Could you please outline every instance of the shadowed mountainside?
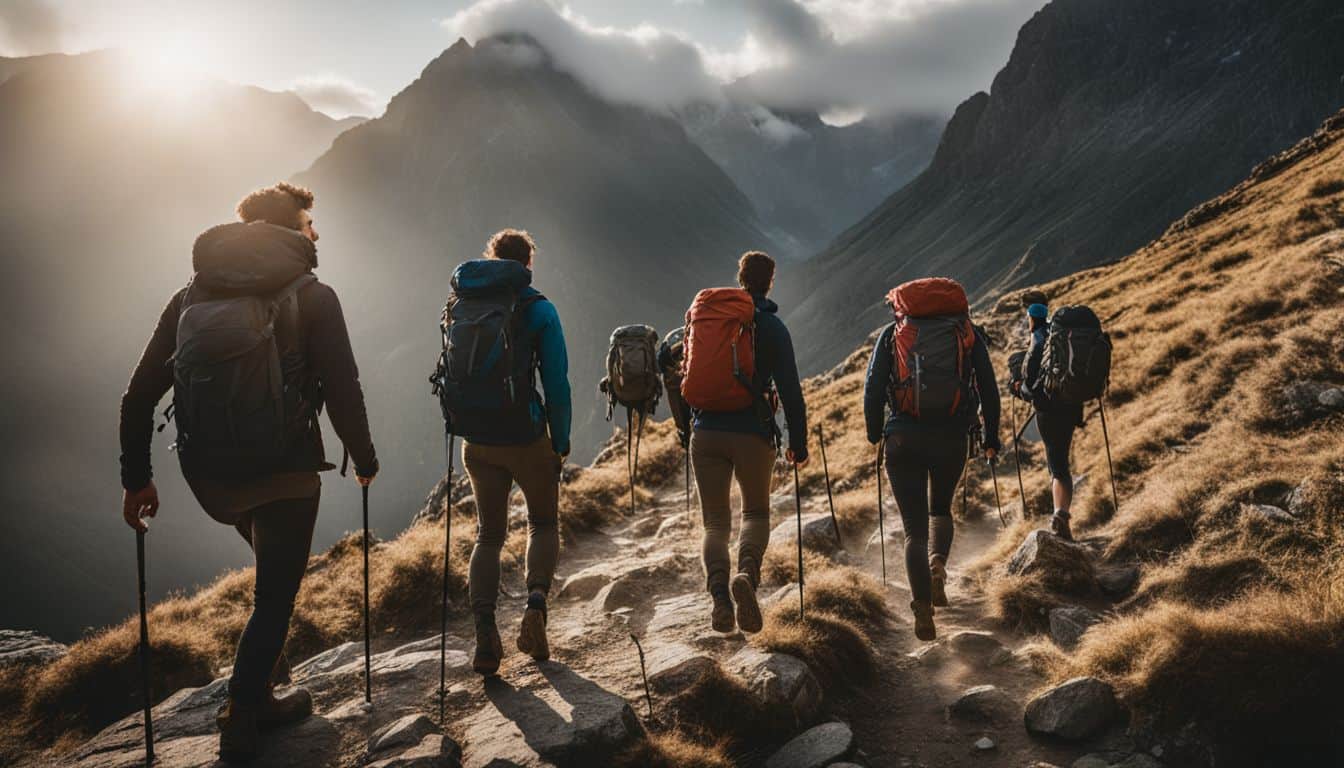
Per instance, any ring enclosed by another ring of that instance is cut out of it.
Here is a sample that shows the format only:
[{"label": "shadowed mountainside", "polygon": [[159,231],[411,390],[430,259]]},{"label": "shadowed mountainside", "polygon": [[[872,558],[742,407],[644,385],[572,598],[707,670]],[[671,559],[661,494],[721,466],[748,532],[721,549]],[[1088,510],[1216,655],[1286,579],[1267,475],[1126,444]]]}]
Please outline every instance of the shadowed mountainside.
[{"label": "shadowed mountainside", "polygon": [[877,293],[855,302],[855,290],[873,283],[890,286],[925,274],[943,274],[962,281],[975,298],[992,299],[998,292],[1116,259],[1154,237],[1185,210],[1242,179],[1257,162],[1306,135],[1344,102],[1344,49],[1335,42],[1344,35],[1344,10],[1330,0],[1284,3],[1273,0],[1167,1],[1053,0],[1021,28],[1011,57],[988,93],[976,93],[955,111],[929,168],[809,262],[808,277],[782,290],[792,327],[803,329],[800,358],[813,371],[856,342],[884,313]]}]

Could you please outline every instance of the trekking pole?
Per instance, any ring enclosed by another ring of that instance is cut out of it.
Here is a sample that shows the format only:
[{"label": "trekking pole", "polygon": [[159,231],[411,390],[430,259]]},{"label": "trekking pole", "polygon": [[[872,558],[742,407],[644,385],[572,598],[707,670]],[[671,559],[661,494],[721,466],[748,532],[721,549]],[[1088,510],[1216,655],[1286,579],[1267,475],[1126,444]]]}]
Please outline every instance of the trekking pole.
[{"label": "trekking pole", "polygon": [[1118,496],[1116,489],[1114,473],[1108,434],[1103,398],[1098,398],[1099,408],[1108,464],[1108,470],[1114,505],[1116,514],[1118,512]]},{"label": "trekking pole", "polygon": [[1006,528],[1006,521],[1003,512],[996,470],[996,459],[987,459],[987,465],[990,470],[994,488],[997,511],[1000,518],[1002,528]]},{"label": "trekking pole", "polygon": [[451,526],[452,500],[454,467],[454,436],[451,431],[446,429],[447,459],[448,468],[447,481],[447,497],[444,515],[446,529],[443,568],[441,611],[440,674],[439,709],[441,726],[445,725],[446,693],[446,640],[448,617],[448,604],[450,572]]},{"label": "trekking pole", "polygon": [[365,703],[371,705],[371,652],[369,577],[369,550],[370,544],[369,521],[369,489],[368,485],[362,485],[363,531],[363,549],[364,571],[363,575],[364,599],[363,615],[364,631],[365,678]]},{"label": "trekking pole", "polygon": [[969,460],[973,455],[973,443],[970,435],[968,433],[968,442],[967,453],[968,463],[961,479],[962,503],[962,516],[964,520],[967,516],[968,512],[968,477],[971,464]]},{"label": "trekking pole", "polygon": [[1021,465],[1019,441],[1016,412],[1016,398],[1011,401],[1010,409],[1012,421],[1012,427],[1014,434],[1013,446],[1014,450],[1015,468],[1018,481],[1023,520],[1030,517],[1026,498],[1021,470]]},{"label": "trekking pole", "polygon": [[828,466],[823,427],[818,423],[817,431],[822,459],[829,509],[833,524],[837,547],[843,550],[843,544],[836,516],[832,492],[832,486]]},{"label": "trekking pole", "polygon": [[151,701],[150,674],[150,656],[146,601],[145,548],[145,535],[143,531],[137,531],[137,558],[140,630],[139,662],[142,686],[146,765],[151,765],[155,761]]},{"label": "trekking pole", "polygon": [[641,672],[650,721],[653,717],[653,711],[650,688],[646,671],[645,660],[645,655],[640,642],[637,636],[632,633],[629,636],[636,646],[638,653],[640,664]]},{"label": "trekking pole", "polygon": [[631,516],[634,516],[636,512],[635,489],[635,471],[633,461],[634,437],[634,419],[633,410],[627,406],[627,465],[630,487],[630,502]]},{"label": "trekking pole", "polygon": [[884,441],[879,441],[877,448],[876,470],[877,476],[877,504],[879,516],[879,537],[881,553],[881,563],[883,584],[887,584],[887,577],[885,555],[885,544],[884,521],[882,483]]},{"label": "trekking pole", "polygon": [[795,482],[795,501],[797,525],[798,580],[799,584],[800,620],[804,619],[804,571],[803,548],[803,539],[801,519],[801,492],[799,482],[799,472],[797,463],[793,463],[793,470]]}]

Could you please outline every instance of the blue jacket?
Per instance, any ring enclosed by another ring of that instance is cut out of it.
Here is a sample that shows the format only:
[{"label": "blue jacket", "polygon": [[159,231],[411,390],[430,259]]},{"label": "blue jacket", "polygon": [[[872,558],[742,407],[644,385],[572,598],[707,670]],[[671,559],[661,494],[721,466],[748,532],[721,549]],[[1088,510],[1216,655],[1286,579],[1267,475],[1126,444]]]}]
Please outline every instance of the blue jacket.
[{"label": "blue jacket", "polygon": [[[882,330],[870,359],[864,389],[864,411],[868,442],[875,444],[885,435],[901,429],[947,429],[966,430],[975,423],[976,415],[968,409],[963,414],[924,418],[917,420],[905,413],[893,410],[888,418],[888,390],[894,364],[892,348],[895,323],[891,323]],[[973,368],[973,383],[979,395],[985,447],[997,450],[1001,447],[998,435],[1001,410],[1001,402],[988,349],[981,331],[977,327],[971,359]]]},{"label": "blue jacket", "polygon": [[[790,333],[777,315],[778,307],[775,302],[761,295],[752,295],[756,306],[755,390],[764,393],[772,381],[777,390],[788,430],[788,445],[797,460],[807,458],[807,416]],[[695,411],[695,429],[758,434],[771,439],[776,428],[773,415],[765,418],[759,409],[755,406],[737,411],[717,412]]]}]

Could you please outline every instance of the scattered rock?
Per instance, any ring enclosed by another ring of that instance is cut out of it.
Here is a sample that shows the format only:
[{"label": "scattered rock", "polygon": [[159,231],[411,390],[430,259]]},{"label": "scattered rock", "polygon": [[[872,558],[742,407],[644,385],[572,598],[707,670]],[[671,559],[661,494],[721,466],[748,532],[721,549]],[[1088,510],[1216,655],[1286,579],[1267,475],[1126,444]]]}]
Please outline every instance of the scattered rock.
[{"label": "scattered rock", "polygon": [[1110,768],[1111,764],[1104,756],[1097,754],[1089,754],[1079,758],[1072,763],[1070,768]]},{"label": "scattered rock", "polygon": [[638,719],[624,697],[607,690],[557,662],[542,662],[537,665],[543,680],[535,687],[515,687],[501,678],[488,678],[484,684],[488,704],[462,722],[460,731],[467,736],[462,762],[466,768],[497,768],[501,766],[601,765],[643,731]]},{"label": "scattered rock", "polygon": [[371,714],[372,710],[364,701],[362,696],[345,701],[325,713],[324,717],[333,722],[341,722],[366,718]]},{"label": "scattered rock", "polygon": [[1317,397],[1318,404],[1331,409],[1344,409],[1344,389],[1338,388],[1332,388],[1322,391]]},{"label": "scattered rock", "polygon": [[646,635],[662,635],[685,638],[694,637],[699,633],[711,631],[709,621],[711,603],[708,595],[701,593],[690,593],[662,600],[655,604],[654,613],[646,628]]},{"label": "scattered rock", "polygon": [[24,665],[39,665],[49,663],[65,656],[69,650],[67,646],[32,631],[10,630],[0,630],[0,667]]},{"label": "scattered rock", "polygon": [[[805,548],[828,554],[837,551],[837,546],[835,528],[829,513],[815,513],[803,516],[802,521],[803,543]],[[798,523],[796,519],[789,519],[780,523],[771,531],[770,540],[772,545],[795,542],[797,538]]]},{"label": "scattered rock", "polygon": [[948,707],[950,714],[961,719],[979,721],[993,720],[1007,716],[1017,707],[1015,701],[995,685],[979,685],[966,690]]},{"label": "scattered rock", "polygon": [[1095,583],[1091,561],[1086,551],[1080,545],[1068,543],[1046,530],[1036,530],[1029,534],[1012,557],[1008,566],[1009,573],[1016,575],[1038,574],[1047,585],[1065,591],[1088,591]]},{"label": "scattered rock", "polygon": [[380,728],[369,740],[368,755],[375,755],[420,744],[424,737],[438,732],[438,728],[430,718],[421,712],[406,715]]},{"label": "scattered rock", "polygon": [[974,742],[973,747],[978,751],[987,751],[995,749],[996,745],[993,740],[986,736],[981,738]]},{"label": "scattered rock", "polygon": [[451,738],[438,734],[429,734],[411,748],[397,755],[382,758],[368,764],[365,768],[460,768],[461,747]]},{"label": "scattered rock", "polygon": [[347,642],[329,649],[306,660],[293,667],[291,673],[296,680],[332,671],[362,657],[362,644],[351,642]]},{"label": "scattered rock", "polygon": [[814,723],[821,708],[823,696],[819,683],[807,664],[795,657],[786,654],[764,652],[748,646],[729,659],[725,666],[731,672],[741,678],[751,692],[757,696],[767,707],[783,709],[793,714],[796,728]]},{"label": "scattered rock", "polygon": [[1270,401],[1268,417],[1286,427],[1300,426],[1343,406],[1335,404],[1340,389],[1328,383],[1317,381],[1298,381],[1279,388],[1279,397]]},{"label": "scattered rock", "polygon": [[1284,523],[1293,523],[1297,520],[1287,511],[1279,507],[1266,504],[1242,503],[1239,508],[1242,515],[1256,516],[1266,520]]},{"label": "scattered rock", "polygon": [[1074,648],[1082,637],[1090,627],[1102,621],[1102,615],[1081,606],[1066,606],[1052,609],[1048,613],[1050,636],[1060,647],[1068,649]]},{"label": "scattered rock", "polygon": [[1163,768],[1163,764],[1158,760],[1146,754],[1140,753],[1135,753],[1118,763],[1114,764],[1113,768]]},{"label": "scattered rock", "polygon": [[1087,738],[1110,722],[1119,713],[1113,690],[1110,685],[1094,677],[1076,677],[1037,696],[1027,704],[1024,719],[1027,730],[1033,733],[1053,736],[1070,740]]},{"label": "scattered rock", "polygon": [[1108,566],[1096,568],[1094,574],[1098,585],[1105,594],[1112,598],[1121,598],[1127,596],[1137,583],[1141,572],[1138,567],[1130,565],[1123,566]]},{"label": "scattered rock", "polygon": [[647,514],[628,525],[622,533],[631,536],[642,539],[650,538],[659,528],[662,522],[662,517],[656,514]]},{"label": "scattered rock", "polygon": [[587,600],[591,599],[613,579],[607,564],[603,563],[581,570],[569,576],[565,581],[557,595],[560,599],[568,599]]},{"label": "scattered rock", "polygon": [[673,534],[679,534],[691,528],[691,523],[685,513],[677,513],[664,519],[658,528],[654,535],[654,539],[660,539]]},{"label": "scattered rock", "polygon": [[624,607],[634,608],[647,603],[658,593],[676,585],[680,577],[688,568],[687,558],[680,555],[670,555],[654,563],[633,568],[614,575],[610,583],[600,589],[591,600],[595,608],[608,612]]},{"label": "scattered rock", "polygon": [[847,724],[840,722],[832,722],[815,726],[792,739],[767,760],[764,768],[822,768],[849,756],[854,748],[854,739],[852,731]]},{"label": "scattered rock", "polygon": [[651,689],[662,694],[675,693],[685,689],[717,665],[713,658],[700,652],[689,646],[676,642],[657,644],[646,651],[646,669]]},{"label": "scattered rock", "polygon": [[962,630],[949,635],[945,641],[950,650],[963,659],[979,664],[989,663],[1001,652],[1005,650],[1004,646],[990,632],[969,630]]}]

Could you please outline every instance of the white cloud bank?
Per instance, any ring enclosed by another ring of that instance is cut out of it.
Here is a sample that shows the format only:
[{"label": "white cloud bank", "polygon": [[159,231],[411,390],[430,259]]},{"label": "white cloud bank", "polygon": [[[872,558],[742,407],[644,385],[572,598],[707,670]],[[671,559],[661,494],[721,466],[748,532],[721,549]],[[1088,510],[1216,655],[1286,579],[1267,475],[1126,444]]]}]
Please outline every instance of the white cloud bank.
[{"label": "white cloud bank", "polygon": [[814,110],[833,115],[948,113],[974,91],[988,88],[994,74],[1006,62],[1019,27],[1044,0],[705,0],[739,10],[747,17],[747,32],[735,48],[712,49],[650,25],[624,29],[595,25],[557,0],[482,0],[442,22],[448,30],[473,42],[495,34],[528,33],[550,52],[556,64],[605,97],[652,108],[675,108],[690,102],[720,100],[724,83],[741,80],[737,86],[773,108]]},{"label": "white cloud bank", "polygon": [[60,51],[66,32],[64,19],[58,11],[49,4],[40,0],[0,0],[0,56],[25,56]]},{"label": "white cloud bank", "polygon": [[384,105],[382,100],[371,90],[349,80],[333,75],[319,75],[297,78],[290,88],[311,107],[332,117],[339,119],[351,116],[371,117],[380,113]]}]

